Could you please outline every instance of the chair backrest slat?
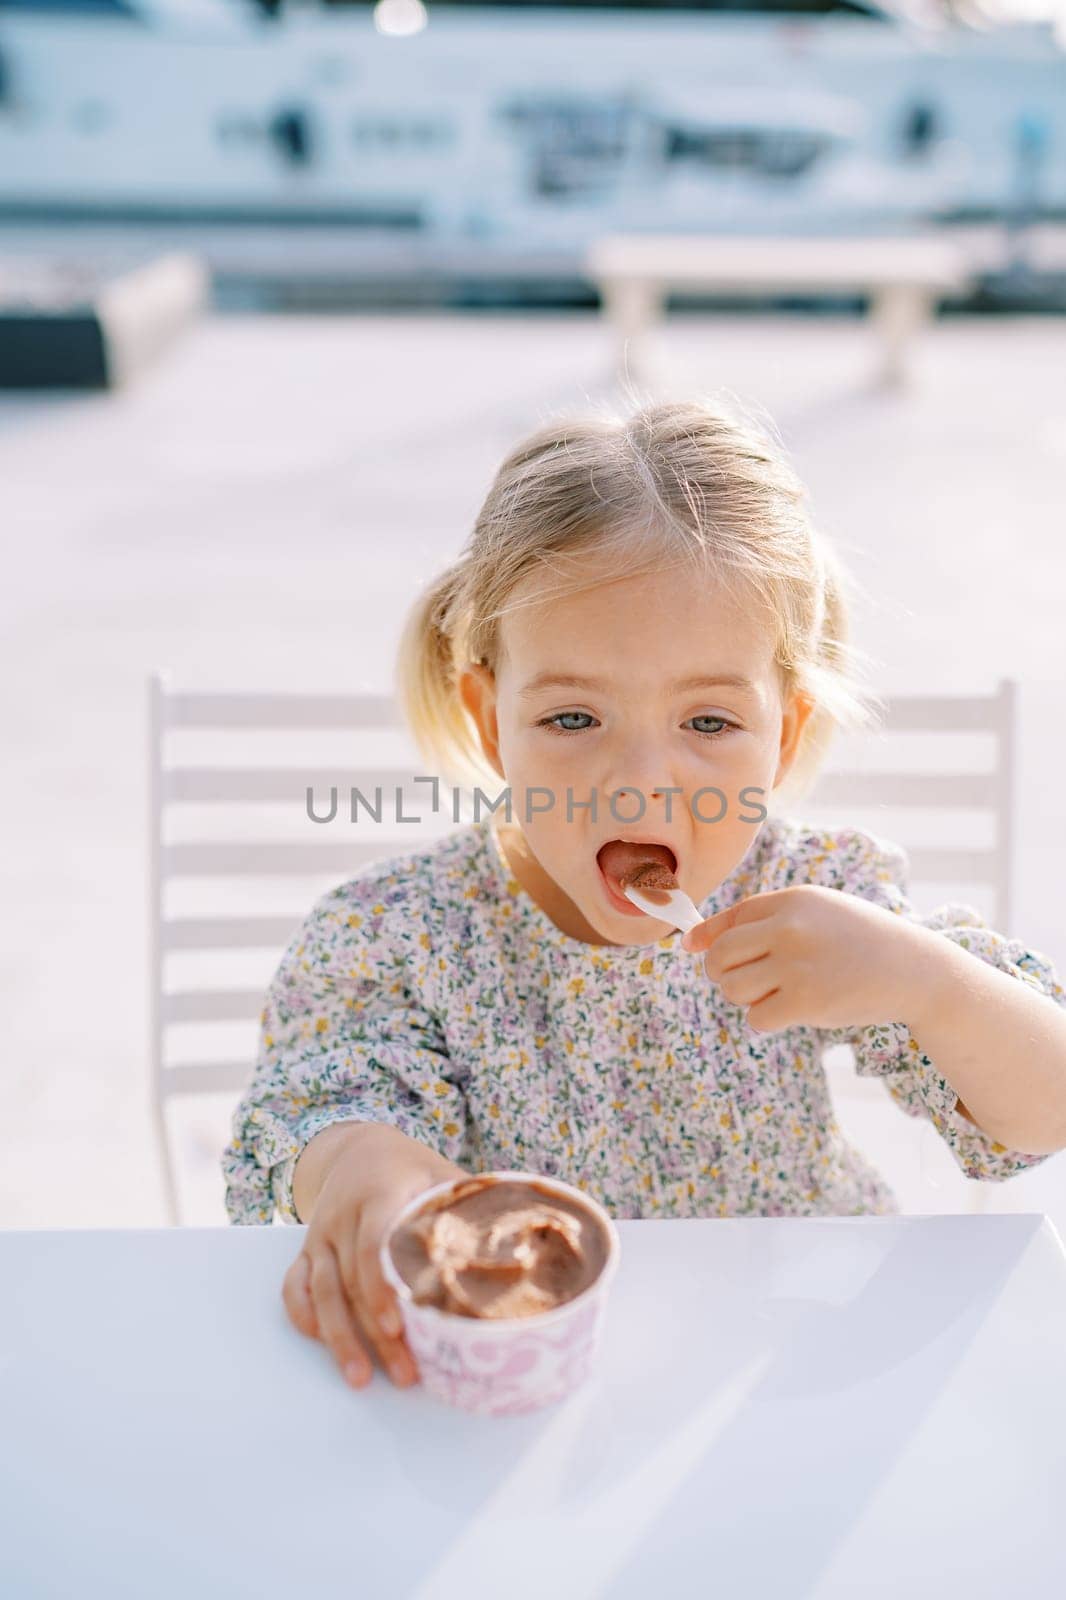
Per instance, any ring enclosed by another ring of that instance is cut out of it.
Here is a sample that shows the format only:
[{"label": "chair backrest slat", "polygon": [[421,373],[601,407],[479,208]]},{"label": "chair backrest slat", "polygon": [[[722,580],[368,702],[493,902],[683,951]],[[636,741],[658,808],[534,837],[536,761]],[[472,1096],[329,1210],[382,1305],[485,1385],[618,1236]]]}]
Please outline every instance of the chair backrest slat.
[{"label": "chair backrest slat", "polygon": [[998,696],[967,697],[929,696],[901,696],[891,699],[881,726],[885,731],[895,733],[932,732],[967,732],[996,731],[1000,724]]},{"label": "chair backrest slat", "polygon": [[996,773],[928,774],[899,772],[875,773],[842,771],[825,773],[819,781],[817,791],[819,803],[917,807],[932,809],[991,808],[998,802],[998,781]]},{"label": "chair backrest slat", "polygon": [[[380,843],[319,843],[297,844],[265,840],[260,842],[180,843],[163,846],[161,854],[166,878],[189,877],[262,877],[319,876],[325,874],[351,874],[364,864],[381,859],[385,852]],[[396,838],[395,853],[399,854],[405,846]]]},{"label": "chair backrest slat", "polygon": [[176,729],[283,730],[345,730],[395,728],[401,724],[395,697],[378,695],[230,692],[182,692],[165,696],[165,726]]},{"label": "chair backrest slat", "polygon": [[165,950],[180,951],[284,949],[299,924],[300,917],[295,913],[289,917],[254,916],[240,917],[177,917],[164,922],[162,932],[162,943]]},{"label": "chair backrest slat", "polygon": [[414,783],[415,776],[408,769],[379,767],[366,769],[190,767],[165,773],[165,800],[175,804],[304,803],[310,789],[316,809],[324,807],[333,788],[338,790],[338,802],[347,815],[354,789],[363,797],[356,801],[360,814],[366,814],[368,806],[383,811],[389,803],[394,803],[398,791],[404,801],[415,803],[424,798],[428,788]]},{"label": "chair backrest slat", "polygon": [[912,878],[917,881],[931,881],[972,885],[993,882],[998,861],[995,850],[966,849],[946,847],[942,849],[911,848],[907,852]]},{"label": "chair backrest slat", "polygon": [[246,990],[204,989],[185,991],[170,991],[162,997],[161,1008],[162,1019],[165,1024],[229,1021],[255,1021],[263,1009],[264,995],[262,989]]},{"label": "chair backrest slat", "polygon": [[170,1094],[198,1094],[228,1092],[238,1095],[247,1085],[250,1069],[247,1059],[219,1059],[200,1062],[176,1062],[168,1066],[167,1070],[171,1080]]}]

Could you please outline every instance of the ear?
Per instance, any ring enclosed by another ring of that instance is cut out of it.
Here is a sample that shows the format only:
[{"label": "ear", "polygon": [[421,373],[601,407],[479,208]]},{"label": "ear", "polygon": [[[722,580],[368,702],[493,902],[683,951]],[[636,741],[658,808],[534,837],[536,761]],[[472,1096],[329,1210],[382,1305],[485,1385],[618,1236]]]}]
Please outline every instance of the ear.
[{"label": "ear", "polygon": [[494,673],[483,663],[467,662],[458,673],[457,684],[461,702],[475,724],[483,754],[499,777],[506,778],[500,757],[496,705],[497,688]]},{"label": "ear", "polygon": [[815,701],[809,696],[797,690],[793,690],[783,712],[778,766],[774,781],[775,788],[783,781],[792,766],[800,745],[804,728],[815,707]]}]

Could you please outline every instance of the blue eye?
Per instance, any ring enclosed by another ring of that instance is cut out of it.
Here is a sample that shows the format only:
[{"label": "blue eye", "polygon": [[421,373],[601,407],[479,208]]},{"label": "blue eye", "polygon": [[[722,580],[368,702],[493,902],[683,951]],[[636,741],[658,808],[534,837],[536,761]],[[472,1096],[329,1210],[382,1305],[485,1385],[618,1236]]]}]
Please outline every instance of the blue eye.
[{"label": "blue eye", "polygon": [[[538,720],[536,725],[557,734],[567,734],[585,732],[596,719],[589,714],[575,711],[554,714]],[[700,722],[718,724],[717,728],[712,731],[697,727],[693,730],[699,736],[706,739],[719,739],[732,730],[735,725],[719,717],[704,715],[689,719],[690,724]],[[581,726],[563,726],[563,719],[584,719]]]},{"label": "blue eye", "polygon": [[702,737],[714,739],[722,737],[734,725],[719,717],[704,715],[689,719],[692,723],[701,722],[710,722],[719,724],[718,732],[709,732],[697,727],[694,731]]},{"label": "blue eye", "polygon": [[546,728],[557,733],[573,733],[586,731],[585,727],[576,728],[570,727],[564,727],[560,725],[560,718],[585,718],[586,722],[593,721],[589,714],[576,712],[563,712],[539,720],[537,726]]}]

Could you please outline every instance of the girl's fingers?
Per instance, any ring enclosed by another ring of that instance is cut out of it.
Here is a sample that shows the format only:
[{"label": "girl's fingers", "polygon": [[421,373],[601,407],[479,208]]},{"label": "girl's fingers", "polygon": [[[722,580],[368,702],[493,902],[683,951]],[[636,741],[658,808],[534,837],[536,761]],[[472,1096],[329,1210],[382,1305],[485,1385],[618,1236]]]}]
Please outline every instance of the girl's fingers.
[{"label": "girl's fingers", "polygon": [[748,896],[714,914],[684,934],[681,942],[684,949],[694,951],[707,950],[716,945],[725,934],[737,929],[747,929],[753,924],[780,915],[789,904],[789,897],[795,895],[799,886],[791,886],[785,889]]},{"label": "girl's fingers", "polygon": [[723,910],[708,917],[683,933],[681,943],[684,949],[696,952],[707,949],[713,941],[725,931],[730,924],[727,918],[727,911]]},{"label": "girl's fingers", "polygon": [[297,1330],[309,1338],[318,1339],[320,1334],[310,1288],[310,1257],[302,1249],[288,1270],[283,1281],[282,1298],[290,1318]]},{"label": "girl's fingers", "polygon": [[346,1380],[358,1388],[364,1386],[372,1376],[372,1361],[356,1334],[356,1322],[343,1285],[336,1256],[330,1246],[322,1245],[311,1258],[310,1283],[315,1312],[323,1341],[331,1351]]},{"label": "girl's fingers", "polygon": [[731,1003],[742,1006],[750,1006],[767,997],[780,987],[781,977],[779,965],[768,955],[734,969],[725,975],[721,984],[722,992]]},{"label": "girl's fingers", "polygon": [[356,1253],[356,1265],[365,1302],[376,1320],[388,1337],[402,1338],[403,1329],[402,1316],[394,1293],[384,1279],[380,1264],[380,1241],[384,1239],[397,1207],[394,1202],[384,1205],[370,1201],[365,1210],[366,1225]]},{"label": "girl's fingers", "polygon": [[704,957],[704,968],[711,980],[719,983],[727,973],[745,964],[767,957],[771,953],[772,943],[765,921],[742,926],[722,934]]},{"label": "girl's fingers", "polygon": [[[394,1382],[403,1385],[416,1381],[417,1371],[402,1336],[402,1326],[393,1297],[381,1275],[378,1260],[378,1247],[384,1231],[369,1204],[362,1212],[359,1226],[342,1243],[338,1252],[342,1279],[351,1302],[357,1306],[364,1327],[383,1365]],[[395,1324],[391,1318],[396,1311]]]},{"label": "girl's fingers", "polygon": [[795,1024],[796,1018],[792,1010],[782,999],[781,995],[778,991],[766,997],[764,1001],[749,1008],[747,1018],[748,1026],[755,1031],[766,1033],[780,1031]]},{"label": "girl's fingers", "polygon": [[681,942],[684,949],[696,952],[707,950],[734,926],[741,909],[745,902],[741,901],[732,906],[724,908],[685,932]]}]

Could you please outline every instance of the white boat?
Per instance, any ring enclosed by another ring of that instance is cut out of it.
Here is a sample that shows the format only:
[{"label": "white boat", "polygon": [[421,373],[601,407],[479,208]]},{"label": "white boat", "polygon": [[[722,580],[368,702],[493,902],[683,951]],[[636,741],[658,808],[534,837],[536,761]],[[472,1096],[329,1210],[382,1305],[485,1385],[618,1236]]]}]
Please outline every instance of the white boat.
[{"label": "white boat", "polygon": [[577,254],[605,229],[829,230],[1005,215],[1021,202],[1052,216],[1066,214],[1066,56],[1050,23],[990,27],[954,20],[917,0],[904,9],[863,0],[776,0],[778,9],[751,4],[439,4],[410,0],[336,6],[281,4],[275,13],[252,0],[0,0],[0,218],[148,222],[232,222],[374,227],[413,239]]}]

